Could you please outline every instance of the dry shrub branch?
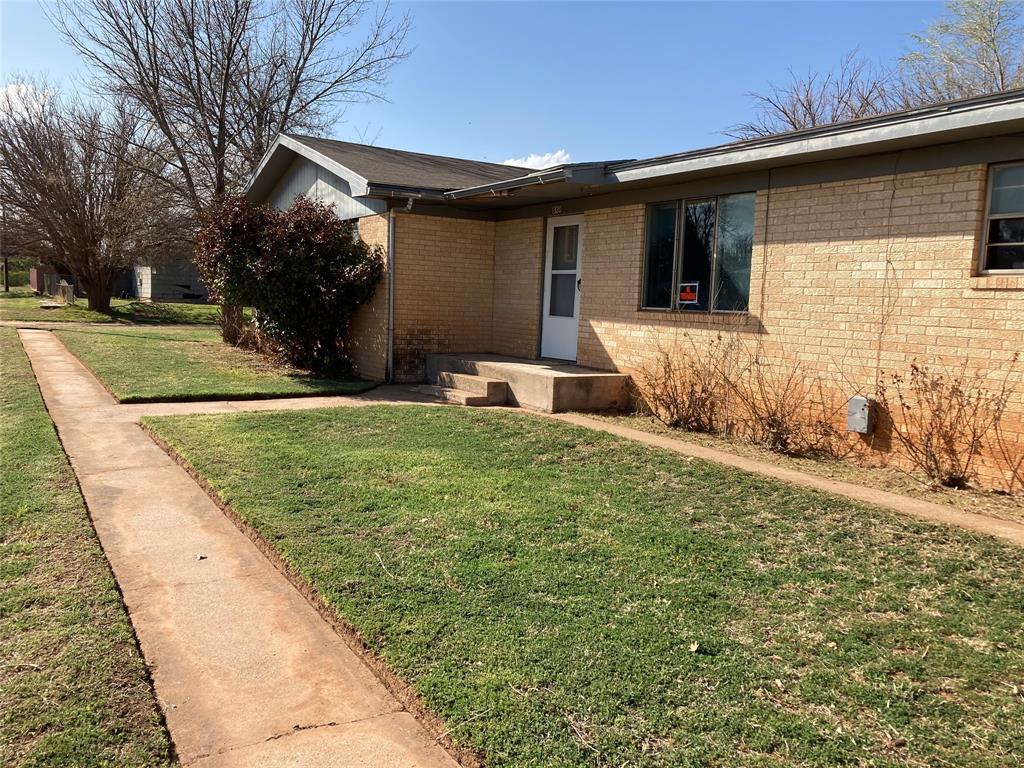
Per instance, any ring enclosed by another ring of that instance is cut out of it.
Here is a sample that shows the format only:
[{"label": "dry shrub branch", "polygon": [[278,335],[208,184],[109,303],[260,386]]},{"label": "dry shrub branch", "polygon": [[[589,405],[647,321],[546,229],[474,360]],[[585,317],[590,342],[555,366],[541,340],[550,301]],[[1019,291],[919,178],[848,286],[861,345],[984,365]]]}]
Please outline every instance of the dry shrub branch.
[{"label": "dry shrub branch", "polygon": [[840,407],[827,395],[830,388],[819,374],[810,372],[799,362],[791,361],[783,355],[770,361],[749,353],[741,372],[730,384],[736,402],[737,435],[771,451],[796,456],[814,456],[824,458],[839,458],[847,445],[842,435],[833,425]]},{"label": "dry shrub branch", "polygon": [[992,384],[986,372],[968,369],[966,363],[954,370],[946,371],[915,362],[911,364],[909,375],[889,374],[878,384],[877,397],[879,405],[894,423],[893,435],[913,465],[935,483],[952,488],[965,488],[975,476],[975,461],[986,448],[1003,455],[1010,468],[1009,491],[1019,481],[1022,462],[1001,430],[1011,391],[1011,375],[1020,357],[1014,354],[999,380]]},{"label": "dry shrub branch", "polygon": [[828,396],[829,389],[821,376],[808,372],[800,363],[788,362],[781,354],[778,361],[767,361],[743,345],[738,338],[727,338],[720,334],[709,340],[699,340],[685,333],[682,340],[668,346],[655,341],[655,355],[633,375],[641,401],[653,416],[670,428],[740,437],[773,451],[794,455],[837,457],[843,453],[846,444],[842,435],[832,426],[839,408]]},{"label": "dry shrub branch", "polygon": [[727,411],[730,389],[727,382],[730,374],[737,366],[740,349],[737,339],[726,340],[721,334],[707,342],[698,342],[687,333],[682,340],[667,346],[659,341],[655,342],[655,355],[635,372],[633,378],[642,402],[654,417],[669,427],[698,432],[724,434],[728,432],[729,426]]}]

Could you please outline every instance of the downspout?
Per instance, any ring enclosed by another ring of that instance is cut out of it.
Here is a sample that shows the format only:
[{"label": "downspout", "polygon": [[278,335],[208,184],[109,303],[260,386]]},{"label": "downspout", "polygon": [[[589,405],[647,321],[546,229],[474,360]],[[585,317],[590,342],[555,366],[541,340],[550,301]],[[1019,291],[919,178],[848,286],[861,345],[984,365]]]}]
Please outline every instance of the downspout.
[{"label": "downspout", "polygon": [[386,383],[394,383],[394,322],[395,300],[395,244],[396,210],[390,209],[388,216],[387,262],[388,278],[388,303],[386,351]]}]

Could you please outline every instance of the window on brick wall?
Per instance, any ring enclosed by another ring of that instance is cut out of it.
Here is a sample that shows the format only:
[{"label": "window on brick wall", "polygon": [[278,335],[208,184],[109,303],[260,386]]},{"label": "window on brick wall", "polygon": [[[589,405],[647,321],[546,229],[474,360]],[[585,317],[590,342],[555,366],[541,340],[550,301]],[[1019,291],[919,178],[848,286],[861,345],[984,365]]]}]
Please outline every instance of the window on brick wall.
[{"label": "window on brick wall", "polygon": [[988,207],[985,226],[982,271],[1024,271],[1024,163],[994,166],[990,167]]},{"label": "window on brick wall", "polygon": [[668,310],[737,312],[748,310],[754,223],[754,192],[715,197],[654,204],[648,208],[646,246],[641,304],[643,308]]}]

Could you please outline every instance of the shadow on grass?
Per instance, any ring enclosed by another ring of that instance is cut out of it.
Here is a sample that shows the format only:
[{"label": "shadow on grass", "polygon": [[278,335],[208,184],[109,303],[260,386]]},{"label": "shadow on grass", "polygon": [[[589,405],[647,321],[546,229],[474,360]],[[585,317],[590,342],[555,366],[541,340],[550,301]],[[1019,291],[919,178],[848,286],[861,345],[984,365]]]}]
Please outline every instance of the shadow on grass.
[{"label": "shadow on grass", "polygon": [[315,388],[310,391],[290,393],[219,393],[215,391],[174,396],[136,396],[128,395],[117,400],[123,404],[167,403],[188,402],[277,400],[335,396],[351,396],[363,394],[379,386],[377,382],[359,381],[348,382],[327,380],[321,381],[306,377],[306,373],[297,375],[287,375],[288,379],[305,380],[307,384]]}]

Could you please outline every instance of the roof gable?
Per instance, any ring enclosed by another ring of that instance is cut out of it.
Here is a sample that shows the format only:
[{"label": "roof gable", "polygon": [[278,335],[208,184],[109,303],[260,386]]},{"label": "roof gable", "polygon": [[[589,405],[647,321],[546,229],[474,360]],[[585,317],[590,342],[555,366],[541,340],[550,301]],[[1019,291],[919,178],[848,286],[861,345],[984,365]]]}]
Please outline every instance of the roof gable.
[{"label": "roof gable", "polygon": [[507,165],[427,154],[361,144],[290,134],[286,135],[356,173],[372,185],[411,187],[441,190],[457,189],[473,185],[516,178],[530,172],[530,169]]}]

